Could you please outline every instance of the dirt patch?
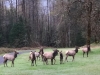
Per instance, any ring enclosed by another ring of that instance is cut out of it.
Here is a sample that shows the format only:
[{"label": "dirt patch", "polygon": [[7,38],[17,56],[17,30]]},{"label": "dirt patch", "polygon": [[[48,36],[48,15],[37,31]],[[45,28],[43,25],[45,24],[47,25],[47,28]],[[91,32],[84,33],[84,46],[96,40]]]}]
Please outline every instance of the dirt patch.
[{"label": "dirt patch", "polygon": [[0,48],[0,54],[7,53],[9,53],[15,50],[16,49],[10,48],[2,48],[4,47]]},{"label": "dirt patch", "polygon": [[[15,50],[38,50],[42,47],[33,47],[35,48],[31,47],[27,47],[17,48],[9,48],[1,47],[0,50],[0,54],[9,53],[13,52]],[[48,48],[44,46],[43,46],[43,48]]]}]

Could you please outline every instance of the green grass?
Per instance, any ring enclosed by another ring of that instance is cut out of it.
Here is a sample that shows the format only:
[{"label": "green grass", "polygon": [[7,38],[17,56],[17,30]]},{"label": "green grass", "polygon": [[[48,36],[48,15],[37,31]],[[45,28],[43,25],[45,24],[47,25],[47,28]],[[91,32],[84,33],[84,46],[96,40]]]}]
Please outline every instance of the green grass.
[{"label": "green grass", "polygon": [[[65,63],[60,65],[59,62],[60,64],[59,59],[59,54],[56,58],[56,63],[55,65],[51,65],[50,61],[49,60],[49,65],[43,65],[43,62],[38,60],[37,61],[37,66],[31,66],[31,61],[28,61],[28,57],[29,53],[21,54],[23,55],[18,55],[18,56],[15,61],[15,67],[10,67],[11,66],[11,62],[8,63],[8,65],[9,67],[4,67],[2,63],[0,66],[0,75],[100,75],[100,48],[95,48],[91,50],[93,51],[89,53],[89,57],[86,57],[86,54],[84,58],[83,58],[81,49],[78,53],[77,55],[76,53],[75,60],[74,62],[70,61],[72,60],[72,57],[68,57],[68,61],[70,62],[65,62]],[[64,48],[60,48],[58,49],[63,51],[63,53],[67,50],[69,49]],[[53,49],[48,48],[50,49],[45,49],[45,51],[50,51]]]}]

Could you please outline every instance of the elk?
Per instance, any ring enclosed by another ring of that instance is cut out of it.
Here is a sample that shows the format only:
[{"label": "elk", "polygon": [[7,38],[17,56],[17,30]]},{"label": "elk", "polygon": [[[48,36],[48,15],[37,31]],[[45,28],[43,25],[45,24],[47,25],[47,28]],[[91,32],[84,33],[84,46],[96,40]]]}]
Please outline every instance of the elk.
[{"label": "elk", "polygon": [[17,54],[20,54],[15,50],[13,55],[9,54],[7,54],[3,55],[4,60],[3,64],[4,62],[4,68],[6,63],[6,67],[9,67],[7,66],[7,62],[8,60],[12,61],[11,67],[14,67],[14,61],[17,56]]},{"label": "elk", "polygon": [[88,54],[91,49],[90,50],[90,45],[87,45],[87,47],[82,49],[83,53],[83,58],[84,56],[84,54],[87,53],[87,58],[88,56]]},{"label": "elk", "polygon": [[[55,58],[58,54],[59,50],[55,49],[55,50],[52,51],[54,52],[45,52],[43,55],[43,61],[47,62],[45,63],[48,64],[48,59],[51,59],[51,65],[53,65],[53,60],[57,61],[55,59]],[[54,64],[55,64],[55,63],[54,62]]]},{"label": "elk", "polygon": [[30,54],[31,66],[34,66],[34,62],[35,60],[35,64],[37,67],[36,62],[35,52],[32,52],[31,50]]},{"label": "elk", "polygon": [[78,54],[78,49],[80,48],[76,46],[75,50],[70,50],[66,52],[66,56],[65,61],[66,59],[68,63],[67,57],[68,59],[68,56],[72,56],[73,58],[73,60],[71,61],[73,61],[76,54],[77,52]]},{"label": "elk", "polygon": [[40,53],[35,51],[35,56],[37,59],[38,61],[38,57],[40,61]]},{"label": "elk", "polygon": [[58,52],[60,53],[60,64],[64,63],[63,62],[63,55],[62,51]]},{"label": "elk", "polygon": [[41,55],[42,60],[43,62],[43,57],[44,51],[42,46],[39,51],[40,56]]}]

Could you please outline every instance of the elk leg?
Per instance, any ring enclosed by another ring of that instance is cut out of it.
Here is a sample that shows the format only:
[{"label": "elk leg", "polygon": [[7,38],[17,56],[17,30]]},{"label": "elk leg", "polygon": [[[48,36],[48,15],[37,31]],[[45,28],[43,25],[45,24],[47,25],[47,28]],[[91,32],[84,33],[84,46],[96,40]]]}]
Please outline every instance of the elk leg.
[{"label": "elk leg", "polygon": [[45,62],[45,58],[44,56],[42,60],[44,65],[45,65],[46,61]]},{"label": "elk leg", "polygon": [[14,61],[12,61],[11,67],[14,67]]},{"label": "elk leg", "polygon": [[44,61],[46,62],[46,65],[48,65],[48,60]]},{"label": "elk leg", "polygon": [[7,64],[7,59],[6,62],[6,67],[8,67]]},{"label": "elk leg", "polygon": [[87,58],[88,56],[88,51],[87,53]]},{"label": "elk leg", "polygon": [[11,66],[12,68],[12,64],[11,62]]},{"label": "elk leg", "polygon": [[68,59],[68,55],[66,55],[65,62],[67,60],[68,63],[67,57]]},{"label": "elk leg", "polygon": [[60,63],[61,65],[62,61],[60,58]]},{"label": "elk leg", "polygon": [[48,65],[48,61],[46,57],[43,57],[43,62],[47,63],[45,64]]},{"label": "elk leg", "polygon": [[60,59],[60,64],[62,64],[63,63],[63,59]]},{"label": "elk leg", "polygon": [[33,66],[33,59],[31,62],[31,66]]},{"label": "elk leg", "polygon": [[5,66],[5,59],[4,62],[3,61],[4,64],[4,68]]},{"label": "elk leg", "polygon": [[47,61],[47,66],[48,64],[48,59]]},{"label": "elk leg", "polygon": [[63,62],[63,57],[60,57],[60,64],[64,63]]},{"label": "elk leg", "polygon": [[4,68],[6,63],[6,68],[7,66],[7,59],[4,59]]},{"label": "elk leg", "polygon": [[54,65],[56,61],[54,57],[55,62],[54,60]]},{"label": "elk leg", "polygon": [[38,56],[39,58],[39,62],[40,60],[40,55]]},{"label": "elk leg", "polygon": [[38,57],[37,55],[37,59],[38,61]]},{"label": "elk leg", "polygon": [[[7,62],[5,62],[6,68],[7,66]],[[5,67],[5,66],[4,65],[4,67]]]},{"label": "elk leg", "polygon": [[35,64],[37,67],[36,61],[35,59]]},{"label": "elk leg", "polygon": [[51,65],[53,65],[53,59],[51,59]]},{"label": "elk leg", "polygon": [[43,59],[43,63],[45,66],[45,61]]},{"label": "elk leg", "polygon": [[34,65],[34,60],[33,62],[33,67]]},{"label": "elk leg", "polygon": [[72,55],[73,59],[72,62],[74,59],[74,55],[73,57]]},{"label": "elk leg", "polygon": [[46,64],[47,65],[48,65],[48,61],[46,57],[44,60]]},{"label": "elk leg", "polygon": [[40,56],[42,59],[43,62],[43,55],[40,55]]},{"label": "elk leg", "polygon": [[83,52],[83,58],[85,53],[86,52]]}]

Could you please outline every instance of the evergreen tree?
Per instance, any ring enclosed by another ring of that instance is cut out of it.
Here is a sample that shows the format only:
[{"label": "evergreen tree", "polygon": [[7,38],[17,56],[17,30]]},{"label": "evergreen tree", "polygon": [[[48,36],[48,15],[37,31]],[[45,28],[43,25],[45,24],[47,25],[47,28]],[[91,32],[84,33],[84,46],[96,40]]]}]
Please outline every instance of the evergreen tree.
[{"label": "evergreen tree", "polygon": [[75,44],[77,46],[84,46],[82,45],[86,44],[85,38],[82,37],[82,33],[80,32],[78,32],[76,37]]},{"label": "evergreen tree", "polygon": [[24,46],[25,34],[26,33],[25,26],[23,22],[22,16],[21,18],[20,16],[18,23],[14,24],[10,32],[9,38],[10,44],[16,47],[20,47]]}]

